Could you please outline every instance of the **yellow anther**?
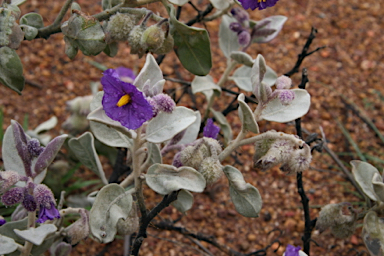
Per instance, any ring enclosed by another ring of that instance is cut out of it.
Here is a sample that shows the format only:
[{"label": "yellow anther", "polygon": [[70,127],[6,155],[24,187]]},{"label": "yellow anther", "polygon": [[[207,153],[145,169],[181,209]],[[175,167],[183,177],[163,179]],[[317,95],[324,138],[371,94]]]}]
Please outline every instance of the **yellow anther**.
[{"label": "yellow anther", "polygon": [[131,98],[130,97],[127,93],[126,95],[122,96],[117,103],[116,106],[121,107],[129,103]]},{"label": "yellow anther", "polygon": [[259,4],[261,2],[266,2],[266,0],[258,0]]}]

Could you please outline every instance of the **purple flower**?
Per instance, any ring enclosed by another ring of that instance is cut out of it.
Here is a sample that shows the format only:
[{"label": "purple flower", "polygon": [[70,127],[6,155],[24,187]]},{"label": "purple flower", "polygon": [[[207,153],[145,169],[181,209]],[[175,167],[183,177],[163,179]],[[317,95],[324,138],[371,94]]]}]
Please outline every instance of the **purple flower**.
[{"label": "purple flower", "polygon": [[119,67],[115,69],[118,75],[121,80],[127,83],[133,83],[136,77],[134,73],[131,69],[123,67]]},{"label": "purple flower", "polygon": [[28,140],[27,147],[29,152],[32,157],[37,157],[44,151],[44,147],[41,147],[40,144],[39,140],[32,138],[29,142]]},{"label": "purple flower", "polygon": [[301,247],[300,246],[296,247],[292,245],[288,244],[286,248],[285,255],[286,256],[299,256],[299,252],[301,249]]},{"label": "purple flower", "polygon": [[0,226],[4,225],[6,222],[6,220],[1,218],[0,221]]},{"label": "purple flower", "polygon": [[274,6],[277,2],[279,0],[239,0],[241,3],[244,9],[249,9],[249,8],[253,10],[257,9],[262,10],[268,7],[270,7]]},{"label": "purple flower", "polygon": [[212,119],[211,118],[207,120],[207,123],[205,127],[204,126],[203,135],[204,137],[208,137],[211,138],[216,139],[218,134],[220,130],[220,127],[219,127],[214,124]]},{"label": "purple flower", "polygon": [[36,222],[41,223],[43,223],[48,220],[52,220],[55,218],[60,218],[60,214],[58,210],[56,208],[54,203],[52,201],[50,204],[50,208],[48,208],[42,205],[40,205],[39,216]]},{"label": "purple flower", "polygon": [[153,117],[152,107],[145,98],[142,92],[137,89],[133,84],[121,81],[116,71],[112,69],[109,69],[103,72],[104,75],[101,80],[103,86],[104,92],[102,103],[106,115],[112,119],[120,122],[124,126],[129,129],[137,129],[146,121]]},{"label": "purple flower", "polygon": [[23,201],[25,192],[25,188],[17,187],[13,187],[15,188],[12,188],[7,191],[2,195],[1,200],[2,203],[7,206],[11,206],[20,202]]},{"label": "purple flower", "polygon": [[295,94],[294,91],[290,90],[285,90],[285,89],[283,90],[277,90],[275,91],[279,91],[278,97],[281,103],[281,104],[285,105],[289,105],[294,99],[295,98]]}]

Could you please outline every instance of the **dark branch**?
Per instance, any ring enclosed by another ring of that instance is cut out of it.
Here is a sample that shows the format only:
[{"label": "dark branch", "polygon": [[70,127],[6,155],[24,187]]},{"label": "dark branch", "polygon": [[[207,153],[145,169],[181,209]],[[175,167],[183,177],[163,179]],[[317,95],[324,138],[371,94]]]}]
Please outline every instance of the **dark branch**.
[{"label": "dark branch", "polygon": [[288,72],[283,75],[290,77],[294,74],[299,72],[299,69],[304,59],[314,53],[324,48],[325,48],[325,46],[321,47],[319,47],[315,50],[310,52],[308,52],[309,48],[316,36],[317,31],[313,26],[310,34],[303,48],[301,53],[298,55],[298,59],[294,67]]}]

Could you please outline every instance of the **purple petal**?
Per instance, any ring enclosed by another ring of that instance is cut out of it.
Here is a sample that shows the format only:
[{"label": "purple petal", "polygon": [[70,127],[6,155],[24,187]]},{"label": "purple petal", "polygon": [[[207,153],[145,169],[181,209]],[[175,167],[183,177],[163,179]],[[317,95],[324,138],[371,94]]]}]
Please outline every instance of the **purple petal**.
[{"label": "purple petal", "polygon": [[296,247],[292,245],[288,244],[286,248],[285,255],[286,256],[299,256],[299,252],[301,249],[301,247],[300,246]]},{"label": "purple petal", "polygon": [[6,220],[4,219],[0,219],[0,226],[4,225],[6,222]]},{"label": "purple petal", "polygon": [[52,220],[55,218],[60,218],[60,214],[58,210],[56,208],[53,202],[51,204],[51,208],[49,209],[41,205],[40,207],[39,216],[36,222],[41,223],[43,223],[48,220]]},{"label": "purple petal", "polygon": [[260,10],[265,9],[265,8],[274,6],[277,2],[279,0],[266,0],[264,3],[264,0],[263,0],[260,2],[257,0],[239,0],[241,3],[244,9],[250,9],[254,10],[257,8]]},{"label": "purple petal", "polygon": [[[146,121],[153,117],[152,107],[145,98],[142,92],[137,89],[134,85],[124,82],[119,79],[115,70],[108,69],[104,72],[104,76],[101,80],[104,90],[104,95],[102,101],[103,108],[107,116],[116,121],[118,121],[124,126],[129,129],[137,129]],[[130,95],[130,102],[124,106],[118,107],[117,103],[123,95]]]},{"label": "purple petal", "polygon": [[205,127],[204,126],[203,135],[204,137],[208,137],[211,138],[216,139],[218,134],[221,128],[215,125],[214,125],[213,121],[211,118],[207,120],[207,123]]},{"label": "purple petal", "polygon": [[35,177],[36,176],[49,166],[52,162],[63,144],[68,136],[69,135],[60,135],[52,140],[44,149],[44,150],[39,156],[37,159],[34,169],[35,173]]},{"label": "purple petal", "polygon": [[124,77],[125,78],[128,78],[133,82],[136,77],[136,76],[132,70],[128,68],[123,67],[119,67],[115,69],[116,72],[121,80],[125,81]]}]

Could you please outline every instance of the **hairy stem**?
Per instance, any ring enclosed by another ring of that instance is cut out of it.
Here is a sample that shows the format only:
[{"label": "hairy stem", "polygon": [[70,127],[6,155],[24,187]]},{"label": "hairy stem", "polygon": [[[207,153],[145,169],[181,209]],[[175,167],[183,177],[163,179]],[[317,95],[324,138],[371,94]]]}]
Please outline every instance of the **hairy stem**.
[{"label": "hairy stem", "polygon": [[[36,218],[36,211],[32,211],[34,212],[28,212],[28,228],[35,228],[36,222],[35,224]],[[32,249],[33,245],[31,242],[25,241],[25,243],[21,253],[20,256],[29,256]]]}]

